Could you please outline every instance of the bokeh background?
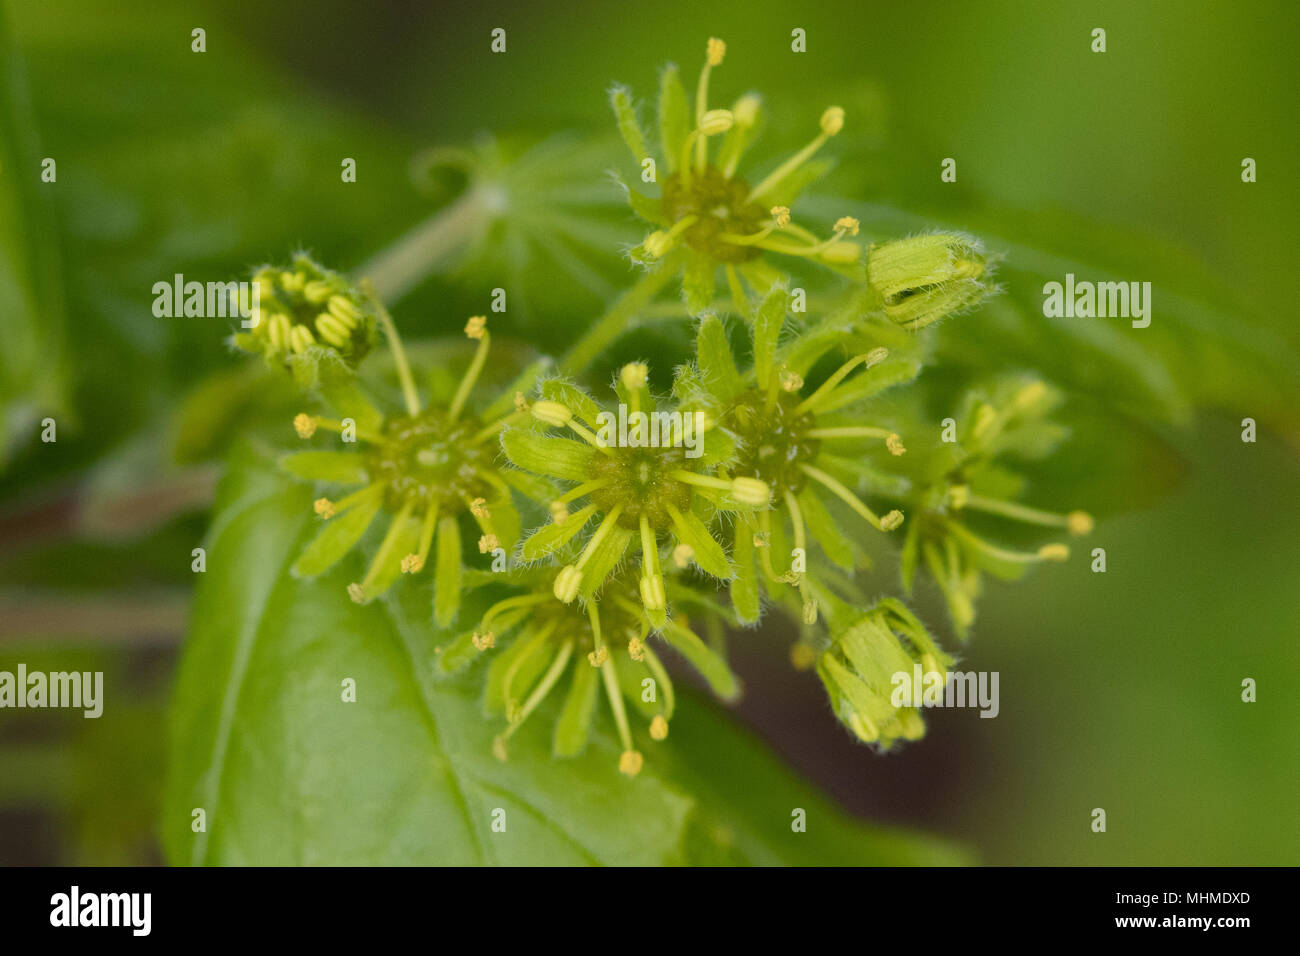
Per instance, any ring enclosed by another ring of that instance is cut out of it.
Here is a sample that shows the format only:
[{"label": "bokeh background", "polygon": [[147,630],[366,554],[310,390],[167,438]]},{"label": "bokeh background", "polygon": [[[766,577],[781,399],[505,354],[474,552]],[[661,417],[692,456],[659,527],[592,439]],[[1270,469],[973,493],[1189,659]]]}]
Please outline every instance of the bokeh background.
[{"label": "bokeh background", "polygon": [[[822,2],[347,3],[5,2],[0,10],[0,668],[104,670],[114,718],[89,721],[65,712],[0,712],[0,863],[156,863],[165,712],[193,578],[188,565],[237,404],[257,382],[208,321],[154,318],[151,285],[172,275],[224,279],[302,245],[336,268],[357,269],[463,194],[453,160],[431,175],[412,159],[431,147],[477,148],[473,175],[490,175],[540,141],[546,158],[535,178],[582,215],[563,241],[584,266],[561,275],[544,216],[484,225],[482,250],[509,249],[508,259],[434,257],[396,310],[413,335],[448,334],[498,284],[526,290],[511,306],[513,333],[561,349],[626,276],[615,246],[639,237],[602,170],[615,163],[605,89],[618,79],[652,100],[659,64],[673,59],[693,74],[707,36],[724,36],[730,49],[713,87],[724,99],[758,87],[769,97],[769,151],[800,144],[824,104],[842,101],[850,115],[836,170],[815,192],[855,197],[867,232],[948,225],[972,231],[1006,254],[1007,303],[1038,303],[1042,279],[1089,263],[1117,278],[1157,282],[1153,328],[1117,338],[1111,362],[1041,322],[1013,324],[994,308],[945,325],[944,357],[994,371],[1029,363],[1075,385],[1080,406],[1116,406],[1116,424],[1085,429],[1061,465],[1092,480],[1109,571],[1095,576],[1079,560],[988,591],[967,664],[1001,673],[1001,716],[933,712],[926,741],[885,757],[855,746],[831,719],[817,681],[789,673],[780,625],[731,643],[750,693],[735,715],[854,814],[956,839],[989,864],[1297,864],[1299,860],[1300,512],[1295,268],[1299,8],[1292,2]],[[1156,451],[1106,456],[1111,426],[1118,446],[1139,429]],[[38,182],[40,158],[57,158],[57,185]],[[58,444],[36,440],[44,416],[58,420]],[[339,184],[342,156],[357,159],[358,183]],[[940,183],[941,158],[957,158],[958,183]],[[489,32],[507,29],[507,53],[489,55]],[[1244,416],[1260,421],[1258,443],[1239,440]],[[1089,831],[1091,808],[1107,809],[1108,833]],[[1258,681],[1258,703],[1240,702],[1244,677]],[[1241,182],[1242,158],[1258,161],[1258,183]],[[808,53],[789,52],[793,28],[806,30]],[[207,30],[207,53],[189,51],[193,28]],[[1093,28],[1107,30],[1107,53],[1090,52]],[[921,593],[922,613],[942,619],[934,594]],[[1164,372],[1142,371],[1148,345]]]}]

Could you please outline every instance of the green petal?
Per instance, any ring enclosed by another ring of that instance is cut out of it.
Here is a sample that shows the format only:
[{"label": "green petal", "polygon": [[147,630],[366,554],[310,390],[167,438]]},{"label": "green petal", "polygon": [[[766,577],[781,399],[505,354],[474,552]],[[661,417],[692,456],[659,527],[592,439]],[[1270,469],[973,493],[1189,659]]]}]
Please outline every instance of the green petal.
[{"label": "green petal", "polygon": [[588,560],[582,571],[580,593],[583,598],[589,598],[602,584],[623,558],[634,535],[630,529],[615,527],[606,536]]},{"label": "green petal", "polygon": [[910,596],[912,592],[919,555],[919,535],[921,522],[917,521],[908,522],[906,535],[900,558],[900,578],[904,593]]},{"label": "green petal", "polygon": [[610,91],[610,99],[620,134],[636,160],[639,164],[648,154],[644,138],[628,88],[621,85],[614,85]]},{"label": "green petal", "polygon": [[673,621],[669,621],[662,633],[665,639],[686,658],[705,679],[716,693],[724,699],[733,699],[739,691],[734,676],[726,662],[714,653],[697,635]]},{"label": "green petal", "polygon": [[383,594],[391,586],[401,573],[401,562],[405,556],[414,552],[418,545],[421,523],[419,519],[408,516],[399,526],[395,524],[385,538],[380,550],[373,558],[371,569],[375,571],[374,576],[365,587],[367,601]]},{"label": "green petal", "polygon": [[501,468],[499,473],[506,484],[529,500],[542,505],[547,505],[558,497],[559,492],[555,485],[548,479],[532,473],[509,468]]},{"label": "green petal", "polygon": [[522,524],[520,516],[508,494],[487,500],[490,516],[490,523],[494,533],[498,536],[502,548],[509,553],[520,538]]},{"label": "green petal", "polygon": [[710,308],[714,295],[716,266],[712,258],[706,254],[690,251],[687,255],[683,280],[683,292],[688,311],[694,316]]},{"label": "green petal", "polygon": [[752,539],[753,531],[746,521],[737,521],[735,525],[735,536],[732,555],[737,575],[732,579],[730,593],[733,606],[741,623],[753,623],[759,619],[761,610],[758,586],[755,549]]},{"label": "green petal", "polygon": [[524,470],[578,482],[589,481],[593,456],[600,453],[584,442],[542,435],[530,430],[512,428],[502,434],[502,447],[513,464]]},{"label": "green petal", "polygon": [[321,394],[337,414],[337,418],[352,418],[360,431],[378,431],[382,429],[384,418],[383,413],[376,408],[354,379],[342,377],[336,378],[328,378],[324,377],[320,385]]},{"label": "green petal", "polygon": [[852,570],[855,564],[855,557],[852,544],[843,533],[811,484],[807,484],[796,497],[805,522],[810,540],[817,543],[833,562],[846,570]]},{"label": "green petal", "polygon": [[330,451],[304,451],[284,455],[279,460],[279,465],[282,470],[301,478],[345,484],[367,483],[368,477],[361,455]]},{"label": "green petal", "polygon": [[788,290],[783,282],[771,289],[756,309],[753,320],[754,354],[754,365],[758,384],[761,389],[766,389],[770,383],[780,334],[785,319],[788,301]]},{"label": "green petal", "polygon": [[707,573],[724,580],[729,580],[733,574],[733,569],[722,547],[699,518],[691,512],[670,511],[670,515],[678,541],[689,545],[694,552],[693,559],[698,566]]},{"label": "green petal", "polygon": [[647,196],[632,187],[616,174],[612,176],[622,190],[629,205],[634,213],[646,222],[666,228],[672,225],[665,213],[662,202],[658,199]]},{"label": "green petal", "polygon": [[552,753],[560,757],[575,757],[585,750],[597,700],[598,670],[583,657],[574,664],[574,675],[555,727]]},{"label": "green petal", "polygon": [[293,575],[299,577],[314,577],[329,569],[349,551],[363,535],[383,505],[385,485],[377,485],[370,491],[353,507],[334,518],[328,520],[318,535],[304,550],[290,570]]},{"label": "green petal", "polygon": [[730,401],[740,391],[741,383],[723,323],[714,315],[707,315],[701,320],[697,336],[697,362],[710,394],[722,402]]},{"label": "green petal", "polygon": [[[522,632],[518,639],[494,659],[489,669],[485,695],[485,711],[490,714],[503,714],[510,700],[522,701],[527,691],[549,665],[558,649],[549,642],[549,631],[529,631]],[[510,682],[509,689],[506,684],[508,678]]]},{"label": "green petal", "polygon": [[653,677],[645,662],[639,662],[632,659],[624,647],[618,651],[617,666],[618,682],[625,699],[637,713],[648,720],[659,714],[663,710],[658,698],[660,691],[656,680],[656,702],[649,702],[642,699],[643,688],[642,681]]},{"label": "green petal", "polygon": [[573,513],[561,522],[554,522],[540,528],[526,539],[521,549],[522,556],[525,560],[534,561],[545,557],[550,553],[570,540],[585,526],[597,509],[596,504],[591,504]]},{"label": "green petal", "polygon": [[676,65],[668,64],[661,73],[658,107],[658,121],[661,145],[668,173],[674,171],[691,126],[686,96]]},{"label": "green petal", "polygon": [[457,519],[452,516],[444,516],[439,521],[437,530],[434,599],[434,615],[438,626],[444,628],[449,627],[455,618],[459,608],[461,589],[461,537]]},{"label": "green petal", "polygon": [[480,653],[473,643],[474,631],[469,631],[458,636],[437,655],[437,669],[442,673],[449,674],[454,673],[462,669],[474,660]]}]

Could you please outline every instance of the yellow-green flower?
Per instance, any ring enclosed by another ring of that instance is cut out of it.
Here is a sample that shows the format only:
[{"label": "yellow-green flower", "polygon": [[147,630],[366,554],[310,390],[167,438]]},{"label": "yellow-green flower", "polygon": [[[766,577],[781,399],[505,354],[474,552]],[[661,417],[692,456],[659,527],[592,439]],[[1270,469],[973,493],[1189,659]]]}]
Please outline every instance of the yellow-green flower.
[{"label": "yellow-green flower", "polygon": [[925,725],[919,708],[895,703],[896,676],[903,675],[911,682],[918,664],[924,680],[943,681],[954,660],[937,645],[919,620],[901,602],[885,598],[865,614],[845,606],[836,616],[838,626],[832,633],[830,645],[817,656],[816,669],[828,693],[835,716],[861,741],[887,750],[899,740],[917,740],[925,734]]},{"label": "yellow-green flower", "polygon": [[266,266],[255,271],[252,279],[257,291],[257,309],[251,317],[252,330],[234,335],[234,343],[245,351],[261,353],[271,362],[290,364],[318,361],[325,354],[336,356],[352,368],[374,347],[377,339],[376,306],[372,299],[343,276],[318,264],[305,254],[294,255],[290,268]]},{"label": "yellow-green flower", "polygon": [[[325,526],[292,566],[293,574],[311,577],[326,571],[352,549],[383,512],[388,527],[363,579],[348,586],[350,597],[365,604],[388,589],[401,573],[420,573],[432,554],[435,562],[435,617],[440,626],[449,626],[458,610],[461,586],[461,517],[467,512],[479,528],[479,553],[514,547],[521,521],[511,498],[512,483],[526,494],[536,489],[515,472],[500,469],[496,464],[498,433],[509,423],[526,417],[521,393],[512,388],[477,414],[469,408],[469,397],[489,355],[490,337],[483,317],[471,317],[464,332],[479,345],[453,397],[447,404],[424,406],[416,389],[401,342],[381,305],[379,317],[386,326],[405,400],[403,412],[381,413],[358,387],[330,391],[335,417],[300,413],[294,420],[295,431],[305,441],[323,431],[360,445],[358,451],[311,450],[285,456],[282,467],[301,477],[342,486],[360,486],[338,498],[319,496],[313,508]],[[540,369],[533,367],[517,383],[519,388],[529,387]]]},{"label": "yellow-green flower", "polygon": [[981,592],[983,572],[1005,579],[1019,578],[1031,564],[1067,561],[1069,546],[1058,542],[1049,543],[1025,552],[997,544],[984,537],[976,523],[994,520],[1015,522],[1023,526],[1060,529],[1075,537],[1091,533],[1094,521],[1087,512],[1076,510],[1060,514],[1017,502],[1025,487],[1024,478],[998,461],[1006,455],[1027,459],[1045,456],[1065,437],[1067,431],[1047,418],[1060,400],[1060,394],[1039,380],[1013,378],[969,394],[953,423],[955,442],[941,442],[924,464],[923,477],[912,493],[914,515],[905,540],[901,560],[902,584],[910,595],[917,567],[922,561],[943,592],[956,632],[965,640],[975,617],[975,603]]},{"label": "yellow-green flower", "polygon": [[[569,490],[552,502],[553,522],[535,531],[520,547],[523,558],[536,561],[565,547],[596,518],[598,522],[575,557],[568,554],[553,583],[553,595],[565,604],[594,595],[630,550],[640,549],[641,561],[638,588],[642,606],[655,628],[664,628],[668,621],[662,559],[665,546],[711,575],[726,581],[733,573],[731,562],[709,526],[723,515],[749,514],[769,506],[770,488],[751,475],[733,473],[734,444],[694,407],[660,408],[648,388],[646,365],[634,362],[623,369],[617,386],[620,410],[603,409],[583,391],[558,379],[542,385],[541,399],[528,407],[536,428],[512,427],[503,434],[502,445],[509,459],[521,469],[573,483]],[[655,421],[681,422],[680,440],[654,441]],[[552,428],[568,431],[577,440],[548,433]],[[694,437],[699,455],[693,458],[687,443]],[[643,423],[637,428],[622,427],[628,421]]]},{"label": "yellow-green flower", "polygon": [[875,244],[869,247],[866,260],[867,285],[879,297],[881,310],[890,321],[909,329],[921,329],[942,319],[971,309],[995,290],[991,280],[992,260],[977,239],[959,234],[935,233]]},{"label": "yellow-green flower", "polygon": [[901,436],[890,428],[862,423],[861,405],[884,388],[916,375],[916,363],[887,361],[888,353],[883,347],[849,358],[815,389],[805,387],[803,375],[836,341],[827,335],[812,343],[795,340],[782,351],[777,345],[786,318],[788,294],[783,285],[772,289],[749,317],[753,354],[752,367],[741,373],[720,319],[706,314],[698,328],[695,368],[681,374],[690,377],[689,391],[736,441],[736,469],[761,479],[772,491],[773,509],[737,517],[733,555],[738,572],[730,590],[738,615],[745,621],[759,618],[762,582],[796,584],[803,598],[802,616],[809,624],[816,619],[817,606],[808,584],[807,552],[814,541],[835,563],[849,570],[859,563],[859,551],[831,514],[826,502],[837,498],[875,529],[889,532],[903,524],[903,513],[895,508],[879,515],[853,491],[867,458],[876,451],[898,457],[906,452]]},{"label": "yellow-green flower", "polygon": [[[484,702],[488,715],[505,717],[506,726],[494,741],[495,756],[505,761],[512,736],[567,676],[568,687],[554,727],[552,749],[556,756],[573,757],[584,751],[602,691],[611,712],[622,747],[618,768],[630,777],[640,771],[644,759],[634,740],[628,708],[642,715],[652,741],[666,739],[676,704],[672,681],[651,644],[658,637],[684,656],[723,699],[735,698],[738,690],[736,680],[719,651],[699,637],[681,614],[655,633],[639,602],[636,576],[630,569],[611,576],[600,599],[581,604],[555,601],[548,568],[539,566],[511,573],[509,582],[522,590],[489,606],[475,629],[462,635],[439,653],[439,669],[447,673],[458,671],[478,655],[490,657]],[[708,596],[675,579],[668,584],[672,598],[716,619],[721,611]]]},{"label": "yellow-green flower", "polygon": [[728,109],[711,109],[708,101],[711,72],[722,63],[726,48],[721,39],[709,39],[692,109],[675,66],[666,67],[662,75],[658,108],[660,152],[652,157],[627,88],[616,86],[611,93],[612,105],[623,137],[642,171],[642,179],[659,183],[659,197],[648,196],[631,187],[626,187],[632,209],[655,228],[631,254],[640,263],[682,270],[684,294],[693,313],[707,308],[713,299],[717,268],[722,268],[735,305],[747,312],[742,279],[761,296],[781,277],[764,256],[764,252],[813,260],[852,275],[861,258],[861,247],[848,239],[858,233],[859,221],[847,216],[834,221],[828,237],[821,237],[793,220],[790,206],[801,191],[824,170],[808,161],[844,127],[844,109],[831,105],[821,113],[816,133],[808,144],[752,185],[738,173],[742,158],[751,143],[761,110],[761,101],[752,94],[741,97]]}]

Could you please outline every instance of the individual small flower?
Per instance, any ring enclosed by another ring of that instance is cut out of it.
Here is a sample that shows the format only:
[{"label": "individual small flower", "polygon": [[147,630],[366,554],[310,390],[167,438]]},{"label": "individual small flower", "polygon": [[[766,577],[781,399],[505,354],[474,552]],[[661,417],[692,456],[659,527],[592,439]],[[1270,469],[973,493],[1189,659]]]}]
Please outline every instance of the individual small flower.
[{"label": "individual small flower", "polygon": [[959,234],[933,233],[871,245],[867,251],[866,277],[869,288],[878,295],[884,315],[896,324],[912,330],[921,329],[942,319],[971,309],[996,290],[991,281],[992,261],[978,240]]},{"label": "individual small flower", "polygon": [[[363,578],[349,585],[348,594],[363,604],[385,592],[401,574],[419,574],[431,558],[435,563],[434,611],[440,627],[452,623],[461,600],[461,516],[468,513],[480,530],[479,551],[484,554],[516,541],[521,521],[510,496],[515,474],[496,467],[498,433],[511,422],[527,417],[528,411],[514,408],[512,387],[479,413],[470,412],[469,398],[489,355],[490,337],[482,317],[471,318],[465,333],[478,346],[451,399],[427,405],[421,400],[398,334],[382,305],[377,305],[379,318],[386,328],[406,406],[401,412],[381,413],[357,387],[329,394],[338,405],[338,418],[300,413],[294,420],[295,431],[304,441],[322,432],[343,436],[353,432],[359,451],[311,450],[285,456],[281,465],[296,476],[356,489],[338,498],[317,497],[312,508],[325,525],[292,566],[294,575],[313,577],[329,569],[354,547],[382,512],[388,515],[387,528]],[[519,383],[525,388],[534,380],[537,369],[527,371]]]},{"label": "individual small flower", "polygon": [[234,335],[235,344],[246,351],[262,353],[272,363],[292,364],[317,360],[324,353],[334,354],[352,368],[375,346],[377,339],[377,313],[371,298],[342,275],[325,268],[305,254],[294,255],[290,268],[266,266],[255,271],[252,280],[257,290],[257,311],[251,316],[252,330]]},{"label": "individual small flower", "polygon": [[[631,256],[648,265],[672,256],[671,270],[681,269],[688,306],[696,313],[708,307],[713,297],[717,268],[722,267],[735,304],[745,312],[742,279],[761,296],[780,275],[764,258],[765,253],[803,258],[841,269],[860,261],[861,247],[845,238],[858,232],[857,220],[842,216],[825,239],[791,221],[790,204],[819,170],[808,162],[844,125],[844,109],[832,105],[821,114],[818,132],[806,146],[752,185],[737,172],[760,115],[761,101],[751,94],[738,99],[730,109],[709,109],[708,99],[711,71],[722,64],[725,43],[713,37],[708,43],[705,62],[697,86],[692,110],[675,66],[664,70],[659,101],[660,156],[658,161],[660,197],[653,198],[627,188],[632,209],[655,228]],[[627,89],[616,86],[611,97],[619,127],[638,164],[648,161],[648,150]]]},{"label": "individual small flower", "polygon": [[[827,507],[831,501],[840,501],[878,531],[893,531],[903,523],[903,512],[893,508],[879,515],[853,491],[864,457],[875,447],[900,455],[905,450],[899,437],[891,428],[864,424],[859,406],[892,379],[879,380],[875,370],[889,355],[883,347],[849,358],[815,389],[806,388],[802,372],[781,365],[778,342],[786,317],[788,294],[783,285],[772,289],[751,315],[752,368],[741,373],[720,319],[705,314],[698,329],[692,396],[736,439],[736,470],[755,476],[771,492],[772,508],[737,517],[733,558],[738,570],[731,589],[737,612],[744,621],[758,619],[762,585],[794,584],[803,596],[802,616],[816,618],[816,604],[807,582],[807,550],[815,541],[837,564],[850,569],[857,563],[855,548]],[[786,351],[799,350],[802,367],[810,367],[836,340],[826,336],[816,346],[793,341]]]},{"label": "individual small flower", "polygon": [[[634,738],[629,709],[643,716],[651,741],[666,739],[675,708],[674,686],[652,643],[652,636],[678,651],[724,700],[737,696],[737,681],[722,657],[692,630],[685,619],[674,619],[655,635],[636,597],[635,574],[628,569],[609,578],[600,602],[568,604],[555,601],[546,567],[539,566],[510,573],[509,582],[516,592],[488,607],[475,629],[457,639],[439,655],[439,669],[445,673],[457,672],[477,657],[490,653],[484,704],[488,714],[505,716],[506,726],[494,740],[493,749],[498,759],[507,760],[510,741],[544,700],[567,679],[567,688],[553,732],[552,747],[555,756],[574,757],[584,751],[596,716],[596,697],[604,695],[621,744],[618,770],[633,777],[643,766],[643,757]],[[671,586],[693,605],[721,614],[707,594],[675,581]],[[647,679],[656,691],[649,700],[644,693]]]},{"label": "individual small flower", "polygon": [[1012,522],[1024,527],[1061,529],[1073,537],[1091,533],[1093,517],[1080,509],[1061,514],[1017,502],[1025,481],[998,459],[1008,455],[1023,459],[1045,456],[1065,435],[1065,429],[1047,418],[1061,397],[1041,381],[1012,378],[968,395],[956,420],[958,442],[942,444],[922,466],[922,477],[911,493],[914,517],[904,543],[901,561],[903,587],[910,595],[917,567],[922,562],[942,590],[958,637],[965,639],[974,620],[984,572],[1006,579],[1019,578],[1031,564],[1068,561],[1069,547],[1058,541],[1022,551],[990,541],[975,523]]},{"label": "individual small flower", "polygon": [[[918,705],[923,687],[916,687],[916,675],[920,675],[922,684],[942,684],[953,661],[934,641],[919,620],[900,602],[886,598],[864,614],[854,609],[840,612],[829,646],[816,657],[816,668],[830,699],[834,715],[861,741],[887,750],[899,740],[917,740],[925,734],[925,725]],[[899,687],[912,687],[916,697],[900,699]]]},{"label": "individual small flower", "polygon": [[[730,473],[732,445],[726,433],[711,427],[690,408],[659,408],[647,385],[648,369],[643,363],[630,363],[619,374],[617,410],[603,409],[581,390],[560,380],[546,381],[528,411],[539,428],[513,427],[502,433],[502,446],[511,462],[523,470],[573,483],[551,506],[553,521],[537,530],[520,546],[523,559],[534,561],[559,553],[594,520],[598,521],[576,555],[567,556],[553,580],[553,596],[563,603],[592,598],[630,550],[639,549],[641,562],[636,594],[652,625],[662,630],[668,623],[667,594],[661,556],[667,541],[669,553],[687,545],[692,563],[706,573],[727,581],[732,575],[732,565],[710,524],[720,513],[748,514],[768,507],[770,487],[752,475]],[[550,428],[563,429],[574,438],[548,434]]]}]

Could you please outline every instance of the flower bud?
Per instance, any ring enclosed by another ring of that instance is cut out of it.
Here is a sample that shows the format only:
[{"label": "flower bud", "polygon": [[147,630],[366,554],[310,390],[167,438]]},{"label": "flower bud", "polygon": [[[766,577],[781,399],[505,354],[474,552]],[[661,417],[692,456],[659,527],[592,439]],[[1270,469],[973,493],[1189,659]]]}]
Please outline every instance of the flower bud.
[{"label": "flower bud", "polygon": [[845,118],[844,110],[836,105],[826,109],[820,117],[820,126],[823,133],[828,136],[835,136],[842,130]]},{"label": "flower bud", "polygon": [[758,479],[749,477],[737,477],[731,481],[731,494],[738,502],[755,507],[760,507],[769,503],[771,494],[769,486],[764,482]]},{"label": "flower bud", "polygon": [[978,304],[992,289],[989,279],[989,259],[977,241],[960,234],[940,234],[923,235],[872,246],[867,253],[867,283],[882,298],[885,315],[898,324],[911,329],[923,328],[947,316],[964,311]]},{"label": "flower bud", "polygon": [[580,588],[582,577],[581,571],[573,565],[565,565],[557,575],[553,587],[553,592],[556,598],[566,604],[571,603],[577,596]]},{"label": "flower bud", "polygon": [[567,406],[561,403],[550,401],[537,401],[530,406],[530,411],[533,417],[549,425],[556,426],[565,426],[573,417],[573,413]]},{"label": "flower bud", "polygon": [[734,116],[730,110],[722,109],[716,109],[704,112],[699,122],[699,131],[702,136],[709,137],[724,133],[731,129],[734,124]]}]

